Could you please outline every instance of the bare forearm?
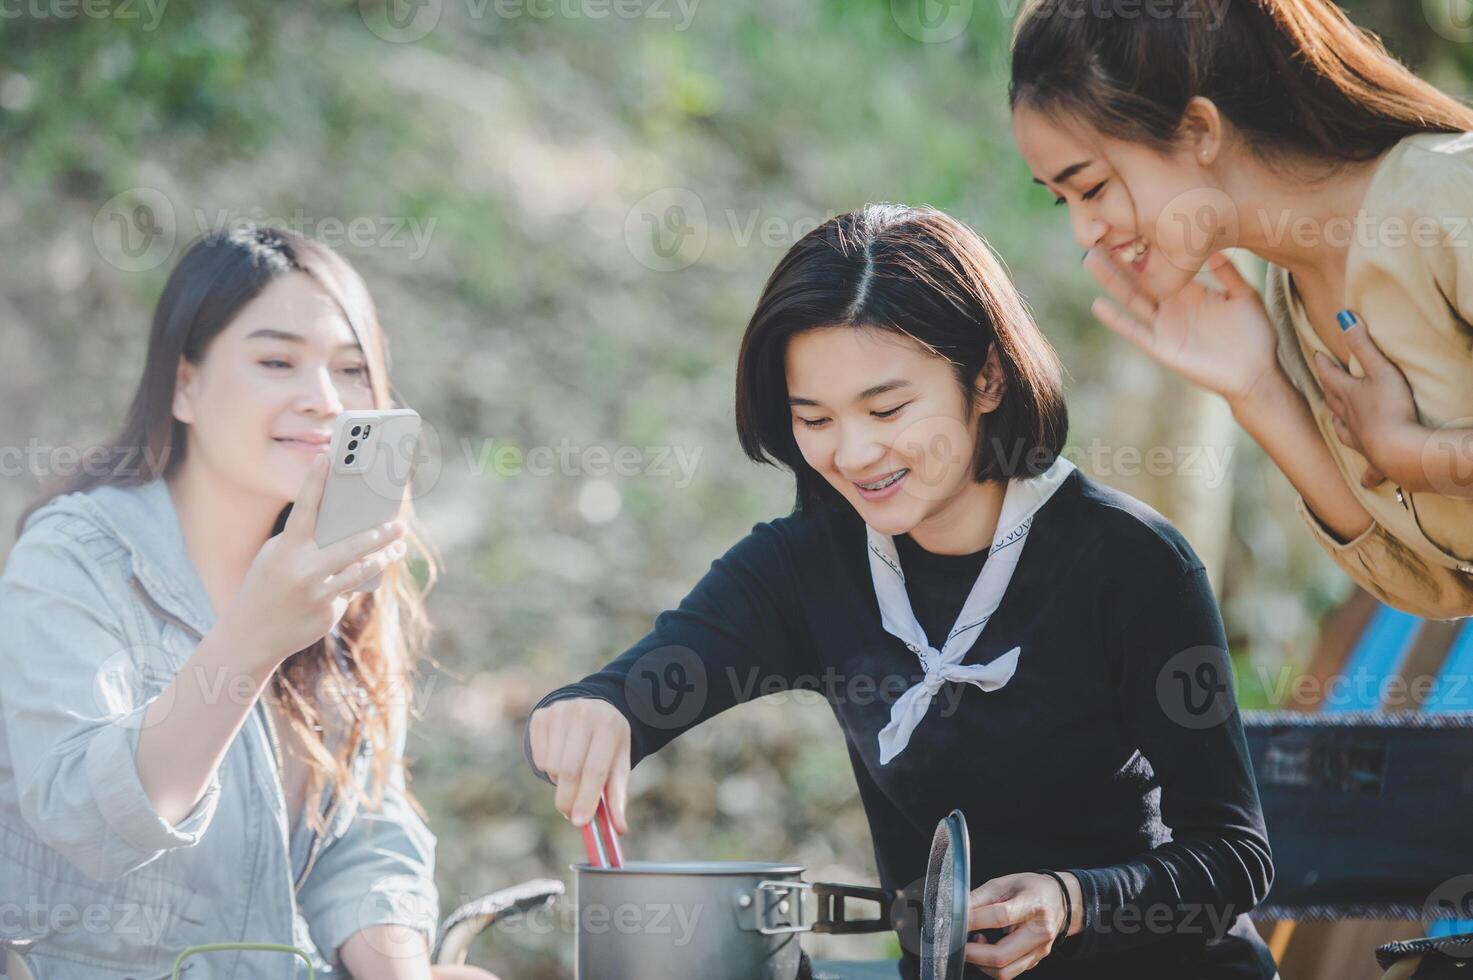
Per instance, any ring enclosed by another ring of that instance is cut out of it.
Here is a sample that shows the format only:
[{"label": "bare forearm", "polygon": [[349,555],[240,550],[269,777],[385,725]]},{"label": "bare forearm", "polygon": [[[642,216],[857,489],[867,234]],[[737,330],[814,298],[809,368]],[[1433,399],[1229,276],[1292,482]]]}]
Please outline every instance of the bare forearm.
[{"label": "bare forearm", "polygon": [[270,672],[242,669],[241,647],[223,624],[205,636],[179,672],[146,712],[135,756],[141,783],[156,811],[169,823],[178,823],[191,812],[203,796],[232,741],[269,680]]},{"label": "bare forearm", "polygon": [[1285,475],[1320,521],[1343,540],[1352,540],[1371,526],[1371,518],[1342,476],[1305,400],[1280,371],[1264,380],[1252,396],[1232,405],[1234,417],[1264,450]]},{"label": "bare forearm", "polygon": [[1415,424],[1400,431],[1389,440],[1382,469],[1386,476],[1408,491],[1434,493],[1452,497],[1473,498],[1473,429],[1435,429]]},{"label": "bare forearm", "polygon": [[352,935],[340,949],[341,958],[354,980],[430,980],[431,974],[426,938],[419,930],[404,925],[380,924],[367,927]]}]

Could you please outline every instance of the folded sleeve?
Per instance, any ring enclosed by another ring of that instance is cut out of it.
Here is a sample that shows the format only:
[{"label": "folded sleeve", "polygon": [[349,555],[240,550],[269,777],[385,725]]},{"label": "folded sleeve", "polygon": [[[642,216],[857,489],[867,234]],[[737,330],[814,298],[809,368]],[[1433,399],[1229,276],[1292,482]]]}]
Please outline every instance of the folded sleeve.
[{"label": "folded sleeve", "polygon": [[32,522],[10,553],[0,583],[0,705],[20,810],[30,832],[94,880],[114,880],[153,861],[168,850],[196,844],[208,828],[219,800],[220,784],[216,775],[193,810],[176,824],[157,813],[139,780],[135,754],[147,711],[173,677],[161,650],[130,642],[108,588],[105,569],[53,521]]},{"label": "folded sleeve", "polygon": [[1199,932],[1207,943],[1264,899],[1274,877],[1271,853],[1238,707],[1225,633],[1205,570],[1198,565],[1149,590],[1152,598],[1109,641],[1123,720],[1159,784],[1161,820],[1171,832],[1167,841],[1111,866],[1071,870],[1082,886],[1084,932],[1055,951],[1064,959],[1082,959],[1129,950],[1173,935]]},{"label": "folded sleeve", "polygon": [[[805,641],[799,579],[790,543],[775,522],[760,524],[716,561],[675,609],[660,613],[649,633],[603,669],[544,697],[537,707],[568,698],[588,697],[607,700],[622,712],[631,724],[631,764],[636,764],[685,731],[739,703],[791,687],[800,676],[813,676],[811,645]],[[524,748],[531,765],[530,741],[524,737]]]},{"label": "folded sleeve", "polygon": [[1454,619],[1473,616],[1473,577],[1424,560],[1376,522],[1351,541],[1342,541],[1324,525],[1300,497],[1296,505],[1297,512],[1318,544],[1351,579],[1384,604],[1427,619]]},{"label": "folded sleeve", "polygon": [[439,898],[434,879],[436,839],[409,801],[402,762],[408,717],[396,721],[394,763],[379,802],[360,806],[342,836],[323,845],[299,892],[299,901],[314,944],[332,962],[341,968],[340,948],[357,932],[374,925],[396,925],[418,930],[426,936],[427,950],[433,948],[437,926]]}]

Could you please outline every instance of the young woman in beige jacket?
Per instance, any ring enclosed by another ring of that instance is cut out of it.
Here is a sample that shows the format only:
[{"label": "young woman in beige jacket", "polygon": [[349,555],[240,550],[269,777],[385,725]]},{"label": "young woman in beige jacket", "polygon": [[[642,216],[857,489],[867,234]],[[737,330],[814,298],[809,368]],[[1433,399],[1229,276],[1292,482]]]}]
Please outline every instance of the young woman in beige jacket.
[{"label": "young woman in beige jacket", "polygon": [[[1035,177],[1067,208],[1088,268],[1114,300],[1096,300],[1094,315],[1167,367],[1228,400],[1235,416],[1294,484],[1301,516],[1318,542],[1352,578],[1387,604],[1433,619],[1473,616],[1473,202],[1473,110],[1412,74],[1328,0],[1179,1],[1109,17],[1084,0],[1034,0],[1023,9],[1015,29],[1011,95],[1015,137]],[[1243,279],[1221,250],[1235,246],[1269,262],[1265,297]],[[1219,286],[1197,277],[1206,268]]]}]

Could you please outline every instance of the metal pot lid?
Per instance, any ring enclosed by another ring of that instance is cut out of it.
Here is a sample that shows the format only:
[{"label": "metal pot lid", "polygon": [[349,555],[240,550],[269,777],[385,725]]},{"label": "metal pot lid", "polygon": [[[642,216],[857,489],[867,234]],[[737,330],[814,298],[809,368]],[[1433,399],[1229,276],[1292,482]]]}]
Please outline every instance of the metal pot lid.
[{"label": "metal pot lid", "polygon": [[921,936],[920,963],[922,980],[961,980],[964,968],[970,886],[970,865],[969,842],[965,819],[960,810],[954,810],[937,825],[930,853],[925,882],[920,930]]},{"label": "metal pot lid", "polygon": [[602,868],[586,863],[570,865],[573,870],[582,874],[602,874],[625,875],[633,874],[710,876],[715,875],[750,876],[757,875],[767,876],[802,875],[806,868],[800,865],[765,862],[721,861],[691,861],[669,862],[647,861],[627,861],[622,868]]}]

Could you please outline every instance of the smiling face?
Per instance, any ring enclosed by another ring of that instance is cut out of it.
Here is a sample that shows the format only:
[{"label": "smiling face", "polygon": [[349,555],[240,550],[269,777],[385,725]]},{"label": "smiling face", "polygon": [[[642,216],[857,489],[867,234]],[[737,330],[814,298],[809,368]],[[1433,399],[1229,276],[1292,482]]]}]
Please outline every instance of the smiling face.
[{"label": "smiling face", "polygon": [[211,341],[199,365],[181,358],[173,405],[174,418],[189,425],[186,465],[204,465],[226,483],[285,504],[297,496],[314,455],[327,451],[336,415],[345,410],[373,408],[367,361],[339,307],[307,274],[292,271],[274,280]]},{"label": "smiling face", "polygon": [[945,523],[945,513],[979,485],[973,477],[975,448],[983,430],[982,415],[996,408],[1005,386],[994,344],[970,410],[952,365],[905,335],[884,329],[846,327],[819,327],[799,333],[788,342],[785,363],[794,437],[806,463],[834,487],[873,529],[891,535],[911,532],[921,525]]},{"label": "smiling face", "polygon": [[1059,207],[1067,207],[1076,242],[1085,250],[1101,246],[1133,264],[1147,287],[1159,296],[1172,295],[1192,280],[1213,252],[1231,246],[1236,235],[1236,210],[1213,176],[1210,165],[1217,157],[1221,141],[1221,121],[1212,106],[1196,99],[1183,120],[1185,132],[1194,133],[1166,155],[1145,144],[1112,139],[1082,123],[1045,114],[1022,103],[1013,111],[1014,138],[1036,181],[1052,192]]}]

